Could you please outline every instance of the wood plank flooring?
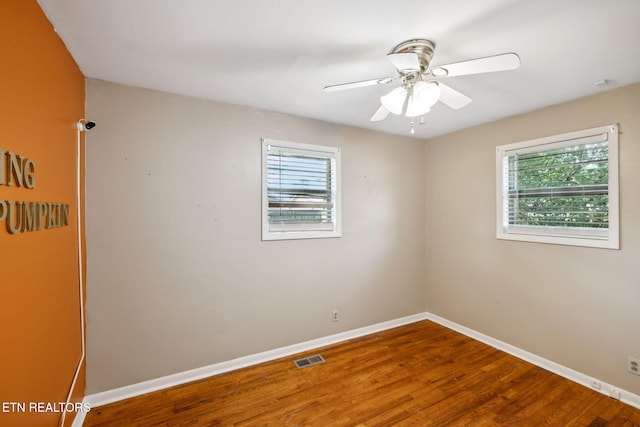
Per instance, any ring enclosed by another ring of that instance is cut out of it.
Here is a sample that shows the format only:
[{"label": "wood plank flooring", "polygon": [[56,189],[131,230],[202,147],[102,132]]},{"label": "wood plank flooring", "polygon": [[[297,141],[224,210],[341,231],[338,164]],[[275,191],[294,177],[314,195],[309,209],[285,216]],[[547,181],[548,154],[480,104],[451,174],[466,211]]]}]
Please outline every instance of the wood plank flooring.
[{"label": "wood plank flooring", "polygon": [[[422,321],[309,352],[95,408],[86,417],[84,426],[303,426],[533,426],[640,426],[640,410],[634,408],[429,321]],[[300,369],[293,364],[293,360],[319,353],[327,360],[323,363]]]}]

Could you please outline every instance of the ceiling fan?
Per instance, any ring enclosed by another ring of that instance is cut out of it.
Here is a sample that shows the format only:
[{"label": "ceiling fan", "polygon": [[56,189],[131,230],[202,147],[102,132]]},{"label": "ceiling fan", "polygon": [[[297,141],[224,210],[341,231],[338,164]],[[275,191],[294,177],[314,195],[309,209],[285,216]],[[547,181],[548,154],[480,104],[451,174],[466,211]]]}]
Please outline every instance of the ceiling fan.
[{"label": "ceiling fan", "polygon": [[394,47],[387,56],[398,72],[398,76],[373,79],[326,86],[324,90],[329,92],[401,81],[401,85],[380,98],[381,105],[369,121],[380,121],[385,119],[389,113],[399,115],[403,114],[411,119],[411,133],[414,133],[414,117],[420,117],[420,123],[424,123],[424,115],[428,113],[433,105],[439,101],[453,109],[459,109],[471,103],[471,98],[437,80],[441,78],[517,69],[520,65],[520,60],[518,55],[514,53],[508,53],[430,67],[430,63],[435,51],[435,43],[425,39],[412,39],[403,42]]}]

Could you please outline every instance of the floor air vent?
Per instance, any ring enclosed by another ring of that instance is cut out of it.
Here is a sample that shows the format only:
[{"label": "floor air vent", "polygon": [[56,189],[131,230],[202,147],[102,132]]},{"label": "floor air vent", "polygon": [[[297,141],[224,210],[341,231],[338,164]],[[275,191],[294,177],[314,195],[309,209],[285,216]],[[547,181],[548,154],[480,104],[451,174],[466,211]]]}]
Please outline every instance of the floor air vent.
[{"label": "floor air vent", "polygon": [[322,363],[325,361],[322,356],[318,355],[314,355],[306,358],[295,360],[294,363],[299,369],[317,364]]}]

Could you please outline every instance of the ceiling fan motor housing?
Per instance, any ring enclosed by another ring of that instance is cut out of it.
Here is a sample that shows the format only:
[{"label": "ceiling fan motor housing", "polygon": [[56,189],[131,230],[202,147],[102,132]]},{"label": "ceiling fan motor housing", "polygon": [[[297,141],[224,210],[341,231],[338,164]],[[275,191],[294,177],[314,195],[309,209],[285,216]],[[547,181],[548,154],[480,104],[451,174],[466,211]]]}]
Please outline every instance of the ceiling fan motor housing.
[{"label": "ceiling fan motor housing", "polygon": [[394,47],[391,51],[390,54],[401,53],[413,53],[417,55],[421,69],[421,73],[425,73],[428,68],[435,50],[435,43],[429,40],[423,39],[412,39],[403,42]]}]

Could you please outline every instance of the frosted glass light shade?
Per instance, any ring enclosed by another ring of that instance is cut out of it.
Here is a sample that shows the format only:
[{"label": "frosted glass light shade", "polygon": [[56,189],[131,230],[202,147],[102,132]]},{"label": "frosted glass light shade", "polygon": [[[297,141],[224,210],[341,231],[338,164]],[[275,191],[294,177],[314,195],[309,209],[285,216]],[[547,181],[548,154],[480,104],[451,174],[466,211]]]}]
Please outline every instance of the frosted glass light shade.
[{"label": "frosted glass light shade", "polygon": [[408,92],[405,88],[401,86],[393,90],[380,98],[381,103],[385,109],[394,114],[398,115],[402,114],[402,112],[404,105]]},{"label": "frosted glass light shade", "polygon": [[408,101],[407,110],[405,114],[408,117],[414,117],[423,115],[429,112],[431,107],[437,102],[440,96],[440,88],[438,83],[432,81],[430,82],[418,81],[413,87],[413,89]]}]

